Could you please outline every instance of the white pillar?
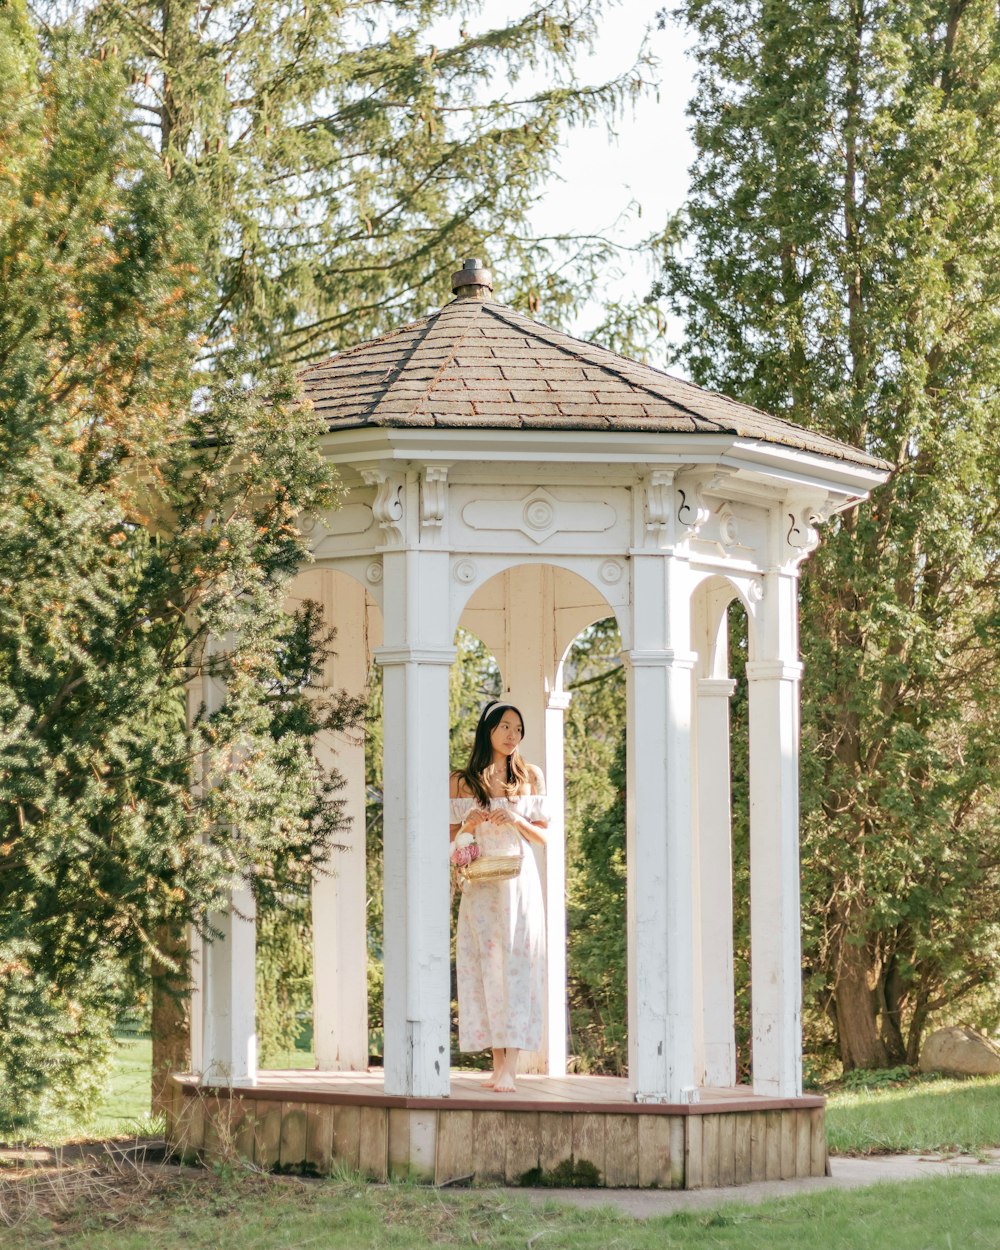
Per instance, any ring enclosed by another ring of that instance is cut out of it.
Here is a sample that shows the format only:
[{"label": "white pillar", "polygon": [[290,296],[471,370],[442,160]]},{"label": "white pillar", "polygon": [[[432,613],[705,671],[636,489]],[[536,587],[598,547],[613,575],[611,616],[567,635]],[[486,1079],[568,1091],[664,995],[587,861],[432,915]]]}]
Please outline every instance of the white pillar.
[{"label": "white pillar", "polygon": [[801,989],[798,772],[800,664],[796,657],[796,578],[771,572],[766,578],[763,607],[767,609],[760,635],[764,657],[747,665],[750,729],[750,849],[753,1090],[757,1093],[778,1096],[796,1096],[802,1093],[801,1054]]},{"label": "white pillar", "polygon": [[690,592],[688,563],[672,554],[633,554],[633,649],[627,653],[627,803],[629,1083],[637,1101],[687,1101],[694,1085],[693,889],[691,743],[692,669],[696,658],[690,649]]},{"label": "white pillar", "polygon": [[386,550],[383,559],[385,645],[374,653],[384,672],[384,961],[385,1093],[418,1097],[446,1097],[450,1087],[450,979],[448,831],[448,789],[449,669],[455,658],[449,623],[448,553],[430,550]]},{"label": "white pillar", "polygon": [[569,699],[561,687],[560,656],[556,654],[555,601],[555,568],[544,564],[522,564],[505,573],[505,628],[503,653],[499,658],[506,694],[525,716],[524,757],[544,771],[552,816],[545,849],[532,845],[542,886],[546,920],[547,957],[546,966],[546,1006],[540,1051],[521,1055],[519,1071],[565,1075],[567,1052],[566,923],[565,883],[563,718]]},{"label": "white pillar", "polygon": [[245,887],[232,890],[230,910],[209,915],[209,924],[218,935],[202,946],[203,966],[202,1045],[203,1083],[210,1085],[252,1085],[256,1083],[257,1059],[255,974],[256,964],[256,911],[252,892]]},{"label": "white pillar", "polygon": [[545,1071],[551,1076],[565,1076],[567,1067],[568,1035],[568,1006],[566,954],[567,938],[566,908],[564,739],[564,720],[572,695],[562,689],[562,664],[556,672],[555,688],[549,692],[545,716],[545,764],[546,786],[549,797],[550,820],[545,858],[545,875],[547,962],[547,1004],[544,1049]]},{"label": "white pillar", "polygon": [[[339,837],[344,849],[332,851],[324,872],[314,875],[312,887],[314,1050],[317,1068],[322,1071],[365,1071],[368,1061],[365,758],[363,733],[358,729],[346,733],[318,735],[314,752],[324,768],[335,768],[346,782],[341,795],[350,824]],[[321,571],[321,597],[326,621],[337,628],[334,650],[323,675],[323,689],[345,689],[353,695],[363,695],[367,685],[368,665],[366,596],[364,587],[346,575]]]},{"label": "white pillar", "polygon": [[[214,937],[197,943],[194,950],[194,974],[196,1009],[192,1011],[192,1030],[198,1032],[192,1039],[193,1067],[201,1073],[205,1085],[254,1085],[257,1072],[256,996],[256,906],[251,890],[238,884],[231,891],[229,909],[208,915],[208,926]],[[202,704],[209,715],[221,707],[225,699],[225,686],[215,678],[207,677],[190,682],[187,693],[189,721],[197,714]],[[211,778],[199,777],[195,783],[196,790],[211,784]]]},{"label": "white pillar", "polygon": [[715,677],[697,680],[697,714],[696,718],[698,858],[701,1004],[702,1008],[700,1073],[704,1085],[727,1087],[736,1084],[736,1054],[734,1012],[732,850],[731,829],[731,770],[729,702],[736,685],[732,679]]}]

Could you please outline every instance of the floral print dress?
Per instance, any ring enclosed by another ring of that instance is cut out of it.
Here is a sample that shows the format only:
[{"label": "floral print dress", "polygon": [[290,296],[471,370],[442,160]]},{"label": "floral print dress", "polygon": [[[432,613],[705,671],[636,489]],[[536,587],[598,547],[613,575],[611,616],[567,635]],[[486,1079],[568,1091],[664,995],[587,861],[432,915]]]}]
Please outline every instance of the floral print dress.
[{"label": "floral print dress", "polygon": [[[531,845],[525,845],[521,873],[513,879],[464,884],[460,903],[456,947],[459,1024],[459,1046],[462,1051],[476,1051],[492,1047],[537,1050],[541,1045],[545,978],[545,924],[541,884]],[[483,856],[516,854],[522,837],[513,825],[479,824],[475,833]],[[494,798],[490,806],[512,808],[529,821],[548,820],[545,795],[522,795],[513,800]],[[451,824],[460,824],[476,801],[468,797],[451,800]]]}]

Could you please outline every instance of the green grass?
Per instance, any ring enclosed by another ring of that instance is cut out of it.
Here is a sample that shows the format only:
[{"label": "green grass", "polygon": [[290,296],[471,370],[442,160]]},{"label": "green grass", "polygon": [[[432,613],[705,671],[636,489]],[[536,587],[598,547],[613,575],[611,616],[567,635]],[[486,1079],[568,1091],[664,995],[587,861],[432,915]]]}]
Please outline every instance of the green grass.
[{"label": "green grass", "polygon": [[354,1182],[296,1183],[264,1177],[224,1180],[209,1176],[200,1183],[181,1177],[126,1209],[120,1198],[105,1205],[91,1200],[72,1209],[40,1213],[3,1235],[4,1250],[39,1250],[50,1245],[65,1250],[265,1250],[287,1250],[308,1246],[320,1250],[423,1250],[441,1246],[486,1247],[496,1250],[651,1250],[729,1248],[733,1250],[901,1250],[976,1250],[996,1247],[1000,1216],[1000,1182],[994,1177],[960,1176],[849,1191],[830,1191],[752,1205],[732,1203],[711,1211],[685,1212],[640,1221],[609,1209],[576,1210],[554,1199],[538,1206],[508,1192],[440,1193],[402,1185],[372,1186]]},{"label": "green grass", "polygon": [[829,1095],[826,1117],[828,1144],[832,1153],[853,1154],[954,1151],[976,1154],[1000,1146],[1000,1077],[958,1080],[944,1079],[910,1081],[895,1088],[842,1091]]}]

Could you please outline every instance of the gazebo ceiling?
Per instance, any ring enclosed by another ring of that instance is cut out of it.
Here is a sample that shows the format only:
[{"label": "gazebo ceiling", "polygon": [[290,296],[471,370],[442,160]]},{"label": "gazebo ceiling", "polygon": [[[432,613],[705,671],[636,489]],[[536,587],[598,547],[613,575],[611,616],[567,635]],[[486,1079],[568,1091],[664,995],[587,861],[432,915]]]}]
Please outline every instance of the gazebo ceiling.
[{"label": "gazebo ceiling", "polygon": [[776,417],[554,329],[487,298],[488,286],[458,285],[459,297],[425,318],[303,369],[299,374],[305,393],[331,430],[362,427],[439,427],[443,429],[526,429],[634,433],[727,434],[833,458],[874,469],[889,469],[889,465],[847,444]]}]

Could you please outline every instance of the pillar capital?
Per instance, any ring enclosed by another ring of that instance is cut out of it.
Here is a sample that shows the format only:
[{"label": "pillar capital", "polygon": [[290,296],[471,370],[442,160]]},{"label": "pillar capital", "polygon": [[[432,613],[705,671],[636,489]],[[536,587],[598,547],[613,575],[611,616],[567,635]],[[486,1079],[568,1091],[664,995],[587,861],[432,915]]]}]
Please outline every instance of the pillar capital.
[{"label": "pillar capital", "polygon": [[635,649],[622,652],[622,657],[632,668],[667,667],[674,669],[693,669],[698,659],[698,654],[692,651],[670,648],[661,649]]},{"label": "pillar capital", "polygon": [[382,667],[410,664],[438,665],[451,666],[457,658],[457,650],[453,647],[378,647],[373,650],[373,659]]},{"label": "pillar capital", "polygon": [[746,670],[748,682],[775,680],[800,682],[804,667],[800,661],[764,660],[760,661],[747,662]]},{"label": "pillar capital", "polygon": [[737,683],[735,679],[729,678],[706,677],[698,679],[697,690],[699,698],[718,698],[727,699],[731,698],[735,691]]}]

